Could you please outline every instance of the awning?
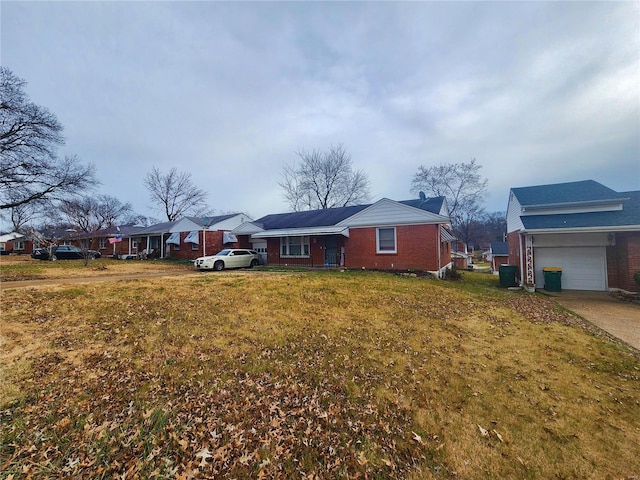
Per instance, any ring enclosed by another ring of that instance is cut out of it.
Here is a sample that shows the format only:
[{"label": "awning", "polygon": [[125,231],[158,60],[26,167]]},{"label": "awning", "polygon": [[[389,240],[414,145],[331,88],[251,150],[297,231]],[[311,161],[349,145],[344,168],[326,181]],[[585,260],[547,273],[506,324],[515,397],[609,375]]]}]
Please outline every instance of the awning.
[{"label": "awning", "polygon": [[224,231],[223,234],[223,243],[233,243],[238,242],[236,235],[226,231]]},{"label": "awning", "polygon": [[268,230],[252,234],[251,237],[255,239],[260,238],[290,237],[291,236],[312,236],[335,235],[341,235],[349,238],[349,228],[342,226],[326,226],[324,227],[294,228],[288,229]]},{"label": "awning", "polygon": [[456,240],[456,238],[451,231],[444,227],[442,227],[441,230],[441,242],[445,243],[452,242]]},{"label": "awning", "polygon": [[180,233],[178,232],[173,232],[166,241],[165,243],[167,244],[171,244],[180,245]]},{"label": "awning", "polygon": [[184,242],[186,243],[199,244],[199,232],[197,231],[191,231],[185,239]]}]

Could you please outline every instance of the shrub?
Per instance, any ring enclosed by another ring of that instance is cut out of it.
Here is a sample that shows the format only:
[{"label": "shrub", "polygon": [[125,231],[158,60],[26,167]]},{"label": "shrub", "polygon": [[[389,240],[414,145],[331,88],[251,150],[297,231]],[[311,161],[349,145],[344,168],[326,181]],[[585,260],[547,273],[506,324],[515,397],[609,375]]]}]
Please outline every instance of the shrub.
[{"label": "shrub", "polygon": [[455,281],[460,280],[463,278],[463,274],[457,269],[452,269],[448,268],[445,272],[444,279],[447,280],[453,280]]}]

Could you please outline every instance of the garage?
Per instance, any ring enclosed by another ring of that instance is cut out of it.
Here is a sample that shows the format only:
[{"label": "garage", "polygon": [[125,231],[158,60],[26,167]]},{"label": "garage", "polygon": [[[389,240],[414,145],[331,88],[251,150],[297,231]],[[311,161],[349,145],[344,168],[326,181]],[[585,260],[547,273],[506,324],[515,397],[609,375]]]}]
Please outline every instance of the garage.
[{"label": "garage", "polygon": [[602,246],[590,247],[574,247],[535,247],[534,255],[536,287],[543,288],[544,284],[544,277],[542,269],[546,267],[561,267],[563,271],[561,279],[563,289],[572,290],[584,290],[605,291],[607,286],[606,248]]}]

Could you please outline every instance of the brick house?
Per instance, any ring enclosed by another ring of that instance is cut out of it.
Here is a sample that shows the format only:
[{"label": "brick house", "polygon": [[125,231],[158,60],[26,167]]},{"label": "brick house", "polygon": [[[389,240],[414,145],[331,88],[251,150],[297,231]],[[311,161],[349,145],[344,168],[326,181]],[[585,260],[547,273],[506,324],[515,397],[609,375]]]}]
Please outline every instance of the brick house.
[{"label": "brick house", "polygon": [[21,233],[13,232],[1,235],[0,236],[0,255],[19,254],[30,254],[33,252],[34,246],[32,241]]},{"label": "brick house", "polygon": [[562,267],[562,289],[605,291],[615,289],[638,291],[632,275],[640,269],[640,191],[617,192],[593,180],[567,183],[514,188],[510,192],[507,213],[507,222],[509,263],[518,266],[520,283],[528,289],[543,288],[544,282],[543,267]]},{"label": "brick house", "polygon": [[444,197],[428,199],[422,195],[420,199],[399,202],[384,198],[373,204],[268,215],[253,222],[246,222],[233,230],[241,248],[253,248],[261,254],[262,263],[285,265],[323,266],[340,266],[355,268],[433,271],[442,274],[451,264],[451,243],[455,240],[448,227],[450,222]]},{"label": "brick house", "polygon": [[492,271],[495,272],[499,270],[499,265],[504,264],[508,264],[509,256],[508,250],[508,246],[507,242],[491,242],[487,255],[487,260],[490,262]]},{"label": "brick house", "polygon": [[237,238],[230,232],[241,224],[252,220],[246,214],[235,213],[226,215],[207,217],[184,217],[176,221],[158,224],[145,228],[131,235],[123,236],[123,240],[134,242],[137,247],[136,253],[140,253],[161,258],[169,258],[193,260],[197,257],[214,254],[226,246],[237,246]]}]

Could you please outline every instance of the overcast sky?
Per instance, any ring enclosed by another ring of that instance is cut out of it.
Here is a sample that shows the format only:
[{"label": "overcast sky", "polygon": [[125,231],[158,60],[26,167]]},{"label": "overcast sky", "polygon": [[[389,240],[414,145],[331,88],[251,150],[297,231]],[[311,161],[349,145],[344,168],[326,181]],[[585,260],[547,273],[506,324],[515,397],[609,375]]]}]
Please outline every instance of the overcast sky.
[{"label": "overcast sky", "polygon": [[354,166],[365,170],[371,181],[372,202],[384,197],[399,200],[414,198],[410,182],[418,167],[477,160],[489,182],[488,211],[506,210],[509,187],[594,179],[618,191],[640,190],[640,2],[446,2],[332,3],[106,2],[13,2],[1,1],[1,63],[28,82],[26,90],[32,100],[54,112],[65,128],[66,144],[61,151],[96,165],[101,192],[131,203],[138,213],[154,216],[142,179],[155,166],[166,173],[172,166],[191,173],[197,186],[209,192],[209,204],[218,213],[243,210],[254,218],[288,210],[278,186],[283,164],[295,162],[299,149],[326,149],[341,142],[351,154]]}]

